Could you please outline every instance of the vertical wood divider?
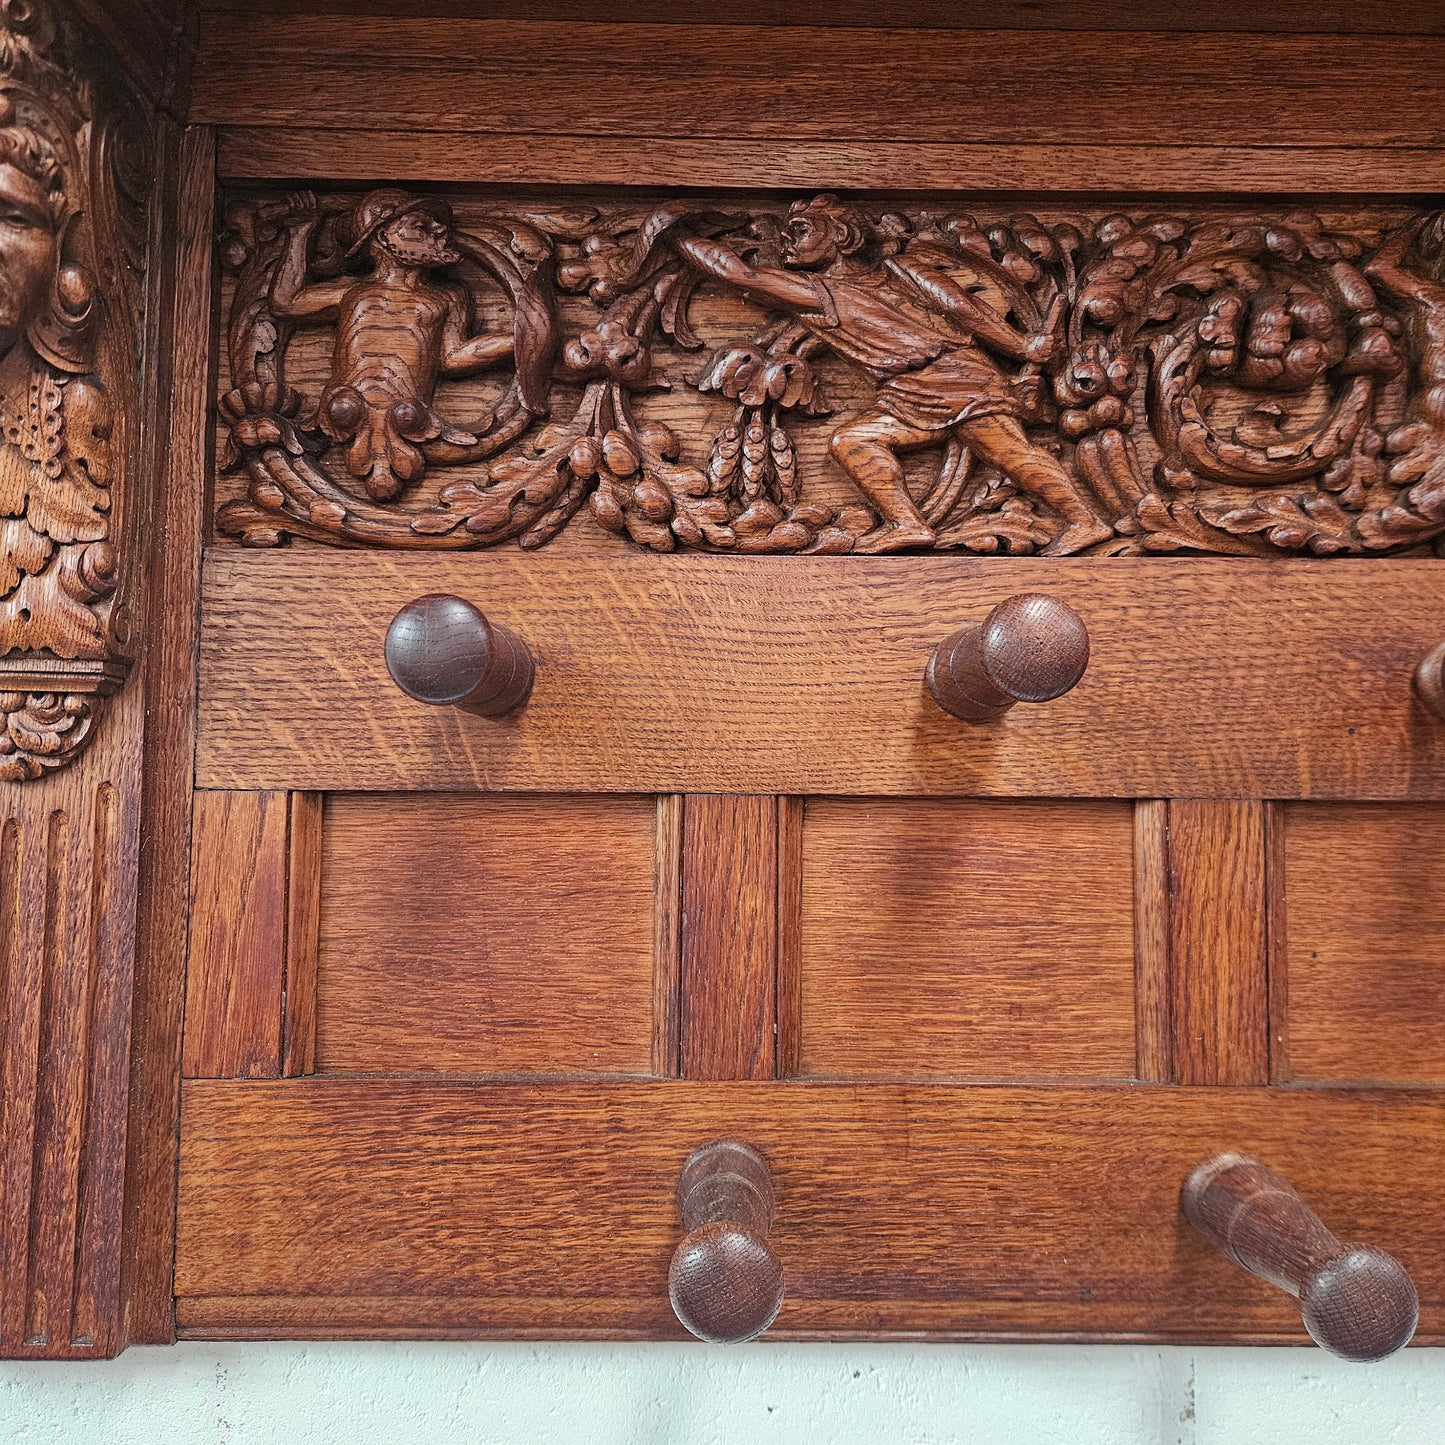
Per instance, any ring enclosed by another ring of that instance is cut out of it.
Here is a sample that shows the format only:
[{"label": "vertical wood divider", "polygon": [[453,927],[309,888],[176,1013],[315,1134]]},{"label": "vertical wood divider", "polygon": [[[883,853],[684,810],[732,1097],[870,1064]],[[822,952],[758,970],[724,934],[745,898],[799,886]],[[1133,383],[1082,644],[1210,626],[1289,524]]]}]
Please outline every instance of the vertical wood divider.
[{"label": "vertical wood divider", "polygon": [[1274,802],[1266,805],[1266,864],[1265,868],[1268,944],[1269,1071],[1272,1084],[1287,1083],[1291,1077],[1289,1060],[1286,859],[1287,814],[1283,803]]},{"label": "vertical wood divider", "polygon": [[778,799],[772,795],[688,794],[683,804],[681,1063],[682,1077],[699,1080],[759,1080],[774,1077],[777,1053]]},{"label": "vertical wood divider", "polygon": [[800,1075],[802,1062],[802,903],[803,836],[806,802],[802,797],[785,796],[778,798],[778,854],[777,909],[778,913],[777,1000],[777,1078],[791,1078]]},{"label": "vertical wood divider", "polygon": [[289,795],[287,842],[287,880],[282,1047],[282,1075],[290,1077],[315,1072],[315,1009],[320,925],[324,794],[296,792]]},{"label": "vertical wood divider", "polygon": [[1171,973],[1171,1046],[1174,1082],[1187,1085],[1263,1085],[1269,1083],[1268,891],[1266,881],[1267,804],[1255,801],[1174,800],[1169,801],[1167,835]]},{"label": "vertical wood divider", "polygon": [[652,1065],[654,1075],[673,1079],[680,1075],[680,1002],[682,959],[682,868],[684,796],[680,794],[663,794],[658,796],[655,878],[655,906],[654,985]]},{"label": "vertical wood divider", "polygon": [[1134,813],[1134,900],[1136,979],[1135,1006],[1136,1028],[1136,1076],[1143,1082],[1168,1083],[1173,1077],[1170,989],[1170,922],[1168,868],[1168,802],[1164,800],[1138,800]]}]

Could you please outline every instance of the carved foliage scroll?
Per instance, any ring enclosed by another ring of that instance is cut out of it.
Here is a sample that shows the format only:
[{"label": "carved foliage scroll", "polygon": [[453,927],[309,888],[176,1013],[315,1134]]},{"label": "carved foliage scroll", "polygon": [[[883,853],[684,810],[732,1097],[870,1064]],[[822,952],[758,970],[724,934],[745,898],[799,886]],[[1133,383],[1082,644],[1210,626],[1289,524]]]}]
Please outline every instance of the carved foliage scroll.
[{"label": "carved foliage scroll", "polygon": [[[468,206],[462,217],[442,198],[386,189],[363,197],[266,196],[232,202],[222,258],[232,272],[222,468],[247,480],[218,510],[219,530],[261,547],[291,538],[408,549],[546,544],[585,508],[598,525],[653,550],[832,553],[962,549],[980,553],[1378,554],[1433,545],[1445,532],[1445,217],[1381,211],[1327,217],[1304,211],[970,215],[956,209],[888,211],[823,195],[780,209],[671,202],[623,209]],[[287,360],[302,345],[325,350],[322,371],[293,386]]]},{"label": "carved foliage scroll", "polygon": [[66,764],[86,745],[102,698],[122,684],[128,665],[130,644],[123,551],[123,482],[138,405],[138,353],[144,258],[144,123],[131,102],[106,84],[115,67],[92,55],[64,12],[40,0],[0,0],[0,780],[31,780]]}]

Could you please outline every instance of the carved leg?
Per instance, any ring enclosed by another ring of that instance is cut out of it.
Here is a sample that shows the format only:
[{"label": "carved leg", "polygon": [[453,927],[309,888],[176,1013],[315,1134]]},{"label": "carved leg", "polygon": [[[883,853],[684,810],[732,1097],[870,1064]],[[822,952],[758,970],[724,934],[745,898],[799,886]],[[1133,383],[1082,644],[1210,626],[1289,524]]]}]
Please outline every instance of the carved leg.
[{"label": "carved leg", "polygon": [[1113,537],[1113,528],[1097,516],[1083,500],[1071,477],[1057,458],[1029,441],[1020,423],[1010,417],[992,416],[966,422],[957,431],[969,446],[1023,488],[1048,504],[1066,523],[1065,529],[1044,551],[1049,555],[1066,555]]},{"label": "carved leg", "polygon": [[889,552],[915,546],[932,546],[937,535],[924,519],[907,488],[905,475],[897,453],[941,442],[945,435],[912,427],[883,411],[870,412],[840,427],[831,438],[829,450],[884,520],[879,528],[862,539],[855,551],[876,553]]}]

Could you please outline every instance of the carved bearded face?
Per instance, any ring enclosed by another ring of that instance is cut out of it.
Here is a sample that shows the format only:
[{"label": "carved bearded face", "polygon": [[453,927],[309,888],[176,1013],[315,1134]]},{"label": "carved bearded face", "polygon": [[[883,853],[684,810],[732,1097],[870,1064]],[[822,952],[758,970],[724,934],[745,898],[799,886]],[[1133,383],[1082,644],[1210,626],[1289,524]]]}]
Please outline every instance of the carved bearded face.
[{"label": "carved bearded face", "polygon": [[460,259],[460,254],[452,246],[450,228],[437,212],[428,209],[416,208],[405,212],[383,226],[377,234],[377,243],[394,258],[405,265],[430,267],[451,265]]},{"label": "carved bearded face", "polygon": [[0,160],[0,355],[8,354],[32,321],[48,305],[57,270],[57,239],[50,200],[40,183],[11,163]]}]

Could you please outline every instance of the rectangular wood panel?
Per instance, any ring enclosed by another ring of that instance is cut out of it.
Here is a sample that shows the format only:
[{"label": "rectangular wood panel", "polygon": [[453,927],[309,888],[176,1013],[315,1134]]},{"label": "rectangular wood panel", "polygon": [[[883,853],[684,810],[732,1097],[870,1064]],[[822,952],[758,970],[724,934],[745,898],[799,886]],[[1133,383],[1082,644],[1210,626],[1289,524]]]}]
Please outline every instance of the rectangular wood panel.
[{"label": "rectangular wood panel", "polygon": [[1293,805],[1285,810],[1287,1018],[1290,1076],[1302,1080],[1402,1082],[1445,1081],[1445,966],[1441,957],[1445,934],[1445,820],[1434,807],[1355,804]]},{"label": "rectangular wood panel", "polygon": [[188,1077],[278,1077],[281,1066],[287,911],[289,797],[283,792],[197,792],[193,820],[190,952],[188,961],[183,1073]]},{"label": "rectangular wood panel", "polygon": [[317,1071],[651,1073],[653,1057],[656,803],[650,798],[341,795],[329,797],[325,817],[316,1013]]},{"label": "rectangular wood panel", "polygon": [[[911,32],[876,28],[616,25],[574,22],[360,17],[278,16],[259,26],[247,17],[215,15],[203,24],[190,119],[202,123],[660,136],[737,136],[862,142],[953,139],[961,130],[977,140],[1056,142],[1062,134],[1116,144],[1196,143],[1204,136],[1219,144],[1433,145],[1439,142],[1445,42],[1436,37],[1355,37],[1346,45],[1306,36],[980,31]],[[1381,124],[1380,96],[1391,97],[1388,127]]]},{"label": "rectangular wood panel", "polygon": [[809,800],[803,826],[800,1071],[803,1075],[1132,1077],[1135,1072],[1135,976],[1131,871],[1132,808],[1121,802],[982,802],[966,800]]},{"label": "rectangular wood panel", "polygon": [[683,1077],[706,1080],[771,1078],[775,1071],[778,902],[778,800],[772,796],[688,795],[684,801],[682,871],[682,936],[681,1065]]},{"label": "rectangular wood panel", "polygon": [[[213,548],[207,562],[197,768],[203,786],[338,789],[472,788],[530,790],[1174,797],[1445,798],[1442,728],[1413,697],[1414,665],[1439,639],[1445,571],[1429,561],[1248,561],[1111,559],[666,557],[621,553],[603,560],[506,549],[461,557],[344,553],[296,548],[265,555]],[[1090,670],[1070,694],[1044,706],[1017,708],[998,725],[966,726],[938,710],[922,684],[927,657],[941,639],[1015,592],[1044,590],[1068,599],[1091,630]],[[433,590],[485,599],[488,614],[526,639],[538,659],[536,688],[525,709],[503,723],[415,702],[398,691],[385,671],[380,642],[398,608]]]},{"label": "rectangular wood panel", "polygon": [[1172,1077],[1181,1084],[1244,1085],[1269,1083],[1267,805],[1251,802],[1206,802],[1176,799],[1169,802],[1167,829]]},{"label": "rectangular wood panel", "polygon": [[1212,1252],[1179,1216],[1179,1184],[1196,1162],[1223,1148],[1247,1149],[1284,1171],[1342,1237],[1368,1239],[1398,1254],[1420,1289],[1422,1339],[1445,1333],[1445,1261],[1438,1248],[1438,1185],[1445,1163],[1435,1094],[1116,1087],[1035,1089],[680,1082],[547,1087],[293,1080],[272,1084],[194,1082],[186,1087],[177,1272],[181,1324],[191,1333],[681,1333],[667,1309],[667,1262],[679,1238],[674,1195],[678,1168],[697,1143],[726,1134],[748,1139],[770,1159],[778,1199],[772,1242],[787,1280],[778,1334],[912,1333],[1303,1341],[1296,1303]]}]

